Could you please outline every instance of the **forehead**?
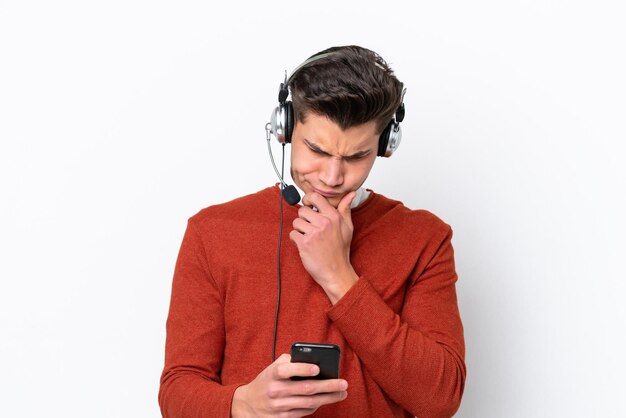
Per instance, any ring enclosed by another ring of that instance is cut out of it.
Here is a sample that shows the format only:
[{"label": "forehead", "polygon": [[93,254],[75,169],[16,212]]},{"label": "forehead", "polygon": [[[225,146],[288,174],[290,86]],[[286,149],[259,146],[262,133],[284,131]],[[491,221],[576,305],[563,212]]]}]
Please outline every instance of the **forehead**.
[{"label": "forehead", "polygon": [[308,113],[303,121],[297,121],[294,130],[294,136],[296,139],[305,140],[318,146],[327,152],[347,155],[355,152],[369,150],[377,146],[378,140],[377,125],[375,121],[371,121],[366,123],[348,128],[344,130],[337,124],[325,116],[312,113]]}]

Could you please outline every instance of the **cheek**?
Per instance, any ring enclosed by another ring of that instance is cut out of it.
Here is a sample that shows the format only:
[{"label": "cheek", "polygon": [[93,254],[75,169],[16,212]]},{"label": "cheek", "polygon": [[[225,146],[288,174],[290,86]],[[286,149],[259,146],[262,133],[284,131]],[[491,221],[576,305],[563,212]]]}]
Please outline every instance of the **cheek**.
[{"label": "cheek", "polygon": [[363,161],[362,164],[358,164],[354,166],[349,170],[347,170],[347,176],[351,181],[356,182],[363,182],[368,176],[375,160],[369,161]]},{"label": "cheek", "polygon": [[300,155],[295,151],[292,155],[291,166],[293,171],[294,170],[300,174],[307,174],[319,170],[319,163],[318,159],[307,156]]}]

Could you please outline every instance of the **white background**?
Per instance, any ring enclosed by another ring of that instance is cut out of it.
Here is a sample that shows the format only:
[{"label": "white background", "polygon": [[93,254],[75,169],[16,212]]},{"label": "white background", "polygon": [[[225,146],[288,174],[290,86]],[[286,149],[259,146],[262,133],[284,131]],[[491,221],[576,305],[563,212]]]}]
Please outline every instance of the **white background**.
[{"label": "white background", "polygon": [[453,226],[459,280],[457,288],[466,337],[468,377],[459,417],[623,417],[625,316],[624,256],[626,171],[623,164],[626,108],[624,7],[617,1],[476,1],[404,2],[384,1],[249,2],[77,1],[21,1],[0,1],[0,415],[10,417],[158,417],[157,392],[163,361],[165,326],[173,268],[187,218],[202,208],[272,185],[276,179],[268,159],[263,128],[276,102],[277,89],[285,70],[291,70],[311,54],[334,45],[359,44],[381,53],[408,87],[403,144],[393,158],[377,162],[366,185],[413,208],[427,208]]}]

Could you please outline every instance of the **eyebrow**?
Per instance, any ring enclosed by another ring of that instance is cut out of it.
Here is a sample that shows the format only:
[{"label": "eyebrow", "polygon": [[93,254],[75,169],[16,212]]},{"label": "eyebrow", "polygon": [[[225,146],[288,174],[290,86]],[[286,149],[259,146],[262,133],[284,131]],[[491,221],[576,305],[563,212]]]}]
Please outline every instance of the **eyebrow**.
[{"label": "eyebrow", "polygon": [[[328,156],[332,156],[332,155],[315,144],[306,139],[303,139],[306,145],[312,150],[318,153]],[[371,153],[371,150],[362,150],[354,153],[350,155],[341,156],[342,158],[349,159],[356,159],[361,158]]]}]

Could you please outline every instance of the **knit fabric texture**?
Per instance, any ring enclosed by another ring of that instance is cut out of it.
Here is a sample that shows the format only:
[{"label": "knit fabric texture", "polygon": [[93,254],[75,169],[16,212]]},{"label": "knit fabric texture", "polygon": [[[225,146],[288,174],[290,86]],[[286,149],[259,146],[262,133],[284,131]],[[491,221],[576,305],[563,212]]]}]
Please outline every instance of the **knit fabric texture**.
[{"label": "knit fabric texture", "polygon": [[[350,260],[360,280],[333,306],[324,291],[304,269],[296,247],[288,238],[299,207],[285,204],[281,256],[281,299],[275,356],[290,352],[291,344],[298,341],[338,344],[341,349],[340,377],[349,382],[348,397],[341,402],[320,407],[312,417],[404,417],[435,418],[452,416],[460,405],[466,375],[463,328],[457,305],[456,280],[451,227],[428,211],[407,209],[402,203],[372,192],[366,201],[351,211],[354,228]],[[189,218],[174,271],[170,307],[166,327],[165,363],[160,382],[159,403],[164,418],[229,418],[233,394],[237,387],[250,382],[271,363],[275,311],[277,299],[277,254],[280,190],[275,186],[229,202],[208,207]]]}]

